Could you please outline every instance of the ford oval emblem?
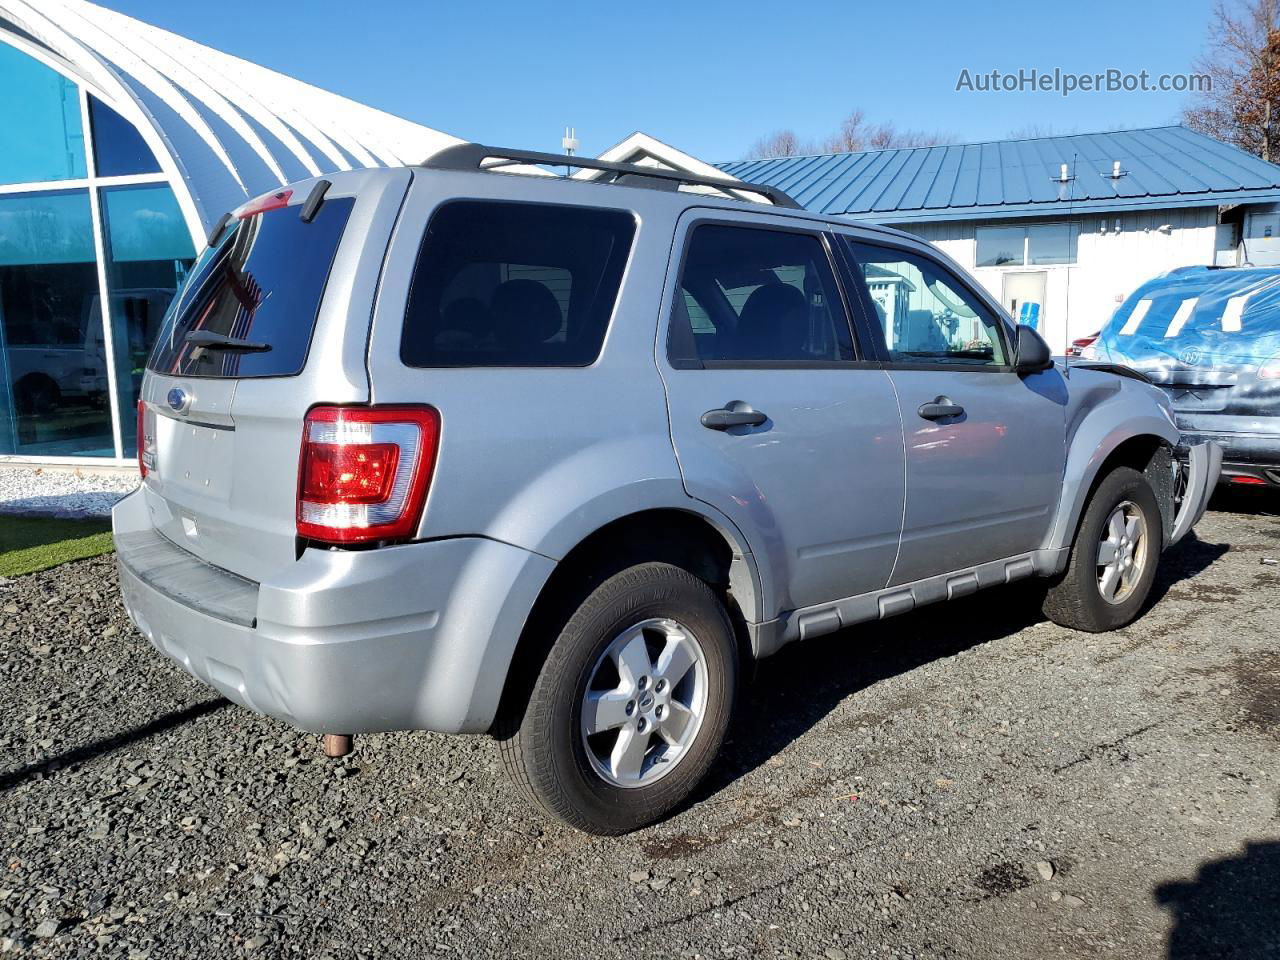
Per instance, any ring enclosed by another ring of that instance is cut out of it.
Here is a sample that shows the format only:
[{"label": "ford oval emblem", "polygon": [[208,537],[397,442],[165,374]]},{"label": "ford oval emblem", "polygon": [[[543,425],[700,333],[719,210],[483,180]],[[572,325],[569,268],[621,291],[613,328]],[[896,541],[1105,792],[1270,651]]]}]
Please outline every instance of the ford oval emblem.
[{"label": "ford oval emblem", "polygon": [[170,390],[167,395],[167,404],[175,411],[181,413],[185,413],[189,407],[191,402],[191,398],[189,394],[181,388],[175,387]]}]

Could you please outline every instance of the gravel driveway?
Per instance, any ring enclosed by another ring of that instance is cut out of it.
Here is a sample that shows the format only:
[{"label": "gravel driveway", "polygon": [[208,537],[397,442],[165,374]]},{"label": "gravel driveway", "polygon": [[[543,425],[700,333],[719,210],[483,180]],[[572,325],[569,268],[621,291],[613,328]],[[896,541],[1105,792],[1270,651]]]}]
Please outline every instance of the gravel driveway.
[{"label": "gravel driveway", "polygon": [[346,761],[324,760],[315,739],[220,700],[152,651],[129,625],[118,600],[111,558],[83,561],[0,585],[0,951],[55,957],[508,957],[792,956],[807,957],[1280,957],[1280,568],[1259,561],[1280,555],[1279,504],[1256,500],[1207,514],[1195,538],[1166,555],[1155,607],[1133,627],[1110,636],[1073,633],[1040,620],[1031,590],[1012,587],[790,648],[762,669],[721,763],[700,802],[657,827],[617,840],[590,839],[539,819],[516,800],[489,739],[415,734],[364,736]]}]

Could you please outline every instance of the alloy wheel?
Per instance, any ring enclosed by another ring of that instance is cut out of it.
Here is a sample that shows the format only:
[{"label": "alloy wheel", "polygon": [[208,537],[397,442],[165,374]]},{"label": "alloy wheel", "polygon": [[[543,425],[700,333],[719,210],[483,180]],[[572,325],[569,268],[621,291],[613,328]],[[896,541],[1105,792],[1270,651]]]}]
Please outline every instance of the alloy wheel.
[{"label": "alloy wheel", "polygon": [[669,773],[687,753],[697,736],[706,710],[708,670],[702,647],[690,630],[670,618],[649,618],[630,626],[615,637],[594,665],[581,702],[581,733],[587,756],[596,774],[614,786],[629,788],[647,786]]}]

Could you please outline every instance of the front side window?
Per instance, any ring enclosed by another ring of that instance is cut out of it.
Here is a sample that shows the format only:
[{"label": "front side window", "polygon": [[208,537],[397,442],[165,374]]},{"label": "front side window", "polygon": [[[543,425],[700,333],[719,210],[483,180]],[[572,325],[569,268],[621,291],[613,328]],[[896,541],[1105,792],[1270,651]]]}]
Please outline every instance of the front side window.
[{"label": "front side window", "polygon": [[824,246],[815,235],[704,223],[692,231],[682,270],[680,295],[675,304],[669,346],[670,359],[714,364],[751,363],[794,363],[854,360],[854,351],[848,323]]},{"label": "front side window", "polygon": [[971,366],[996,366],[1006,364],[1006,351],[998,319],[951,274],[930,260],[899,249],[849,242],[849,250],[861,273],[892,361],[906,363],[943,363]]},{"label": "front side window", "polygon": [[598,358],[614,307],[635,230],[634,216],[626,212],[545,204],[455,200],[442,206],[432,217],[421,245],[411,287],[401,340],[401,361],[413,367],[494,366],[588,366]]}]

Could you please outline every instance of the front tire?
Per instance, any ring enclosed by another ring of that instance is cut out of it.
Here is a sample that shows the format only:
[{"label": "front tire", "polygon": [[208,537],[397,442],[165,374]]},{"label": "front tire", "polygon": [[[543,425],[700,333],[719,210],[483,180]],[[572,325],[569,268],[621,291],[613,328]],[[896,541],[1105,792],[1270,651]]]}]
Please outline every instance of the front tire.
[{"label": "front tire", "polygon": [[1058,625],[1089,632],[1102,632],[1125,627],[1139,616],[1150,593],[1163,543],[1162,517],[1156,498],[1145,475],[1131,468],[1121,466],[1111,471],[1095,489],[1077,531],[1065,573],[1047,592],[1043,608],[1045,614]]},{"label": "front tire", "polygon": [[501,738],[503,760],[517,786],[547,813],[571,826],[595,834],[618,835],[654,822],[685,801],[709,770],[725,738],[738,688],[739,666],[734,630],[723,604],[707,584],[681,568],[662,563],[646,563],[623,570],[595,588],[568,619],[539,670],[525,709]]}]

